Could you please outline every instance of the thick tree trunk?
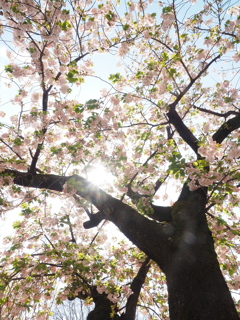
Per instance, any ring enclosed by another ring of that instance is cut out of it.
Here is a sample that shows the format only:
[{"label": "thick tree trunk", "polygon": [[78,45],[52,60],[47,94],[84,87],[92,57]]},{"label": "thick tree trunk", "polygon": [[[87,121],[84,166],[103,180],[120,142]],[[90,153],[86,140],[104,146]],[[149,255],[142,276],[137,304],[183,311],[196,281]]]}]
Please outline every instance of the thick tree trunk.
[{"label": "thick tree trunk", "polygon": [[171,254],[170,264],[166,270],[170,318],[172,320],[234,320],[239,318],[230,293],[222,274],[220,268],[214,248],[214,244],[205,216],[205,193],[201,190],[194,192],[190,192],[185,186],[179,199],[173,207],[172,213],[173,217],[173,224],[175,224],[176,228],[173,238],[175,245],[174,250]]},{"label": "thick tree trunk", "polygon": [[166,273],[168,292],[170,320],[216,320],[235,320],[239,319],[231,296],[220,269],[214,249],[210,234],[199,232],[193,233],[185,233],[179,242],[178,247],[172,254],[171,264]]},{"label": "thick tree trunk", "polygon": [[[194,248],[192,253],[188,252],[189,257],[189,261],[184,263],[184,266],[173,267],[167,275],[168,294],[170,318],[172,320],[235,320],[239,319],[227,286],[220,271],[217,261],[209,254],[209,259],[206,261],[207,257],[203,257],[199,251],[199,248]],[[199,255],[195,261],[193,261],[195,255]],[[201,256],[205,260],[201,261]]]}]

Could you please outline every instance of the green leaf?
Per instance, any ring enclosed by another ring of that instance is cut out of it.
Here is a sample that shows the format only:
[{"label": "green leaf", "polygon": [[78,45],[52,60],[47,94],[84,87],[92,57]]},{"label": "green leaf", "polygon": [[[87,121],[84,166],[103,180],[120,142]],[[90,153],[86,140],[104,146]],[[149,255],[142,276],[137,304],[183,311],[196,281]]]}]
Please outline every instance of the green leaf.
[{"label": "green leaf", "polygon": [[66,30],[71,28],[72,27],[70,22],[66,21],[63,22],[59,21],[58,24],[63,31],[67,31]]},{"label": "green leaf", "polygon": [[13,73],[13,70],[11,65],[7,65],[6,67],[5,65],[5,72]]},{"label": "green leaf", "polygon": [[63,216],[65,217],[60,218],[60,220],[58,220],[64,224],[71,225],[70,221],[69,220],[67,215]]},{"label": "green leaf", "polygon": [[34,212],[29,208],[25,208],[27,209],[23,209],[21,212],[21,215],[26,216],[24,215],[28,216],[30,213]]},{"label": "green leaf", "polygon": [[68,82],[73,83],[80,82],[84,82],[84,78],[80,77],[77,77],[75,76],[79,74],[77,70],[75,69],[70,70],[67,74],[67,78]]},{"label": "green leaf", "polygon": [[233,101],[232,97],[224,97],[224,101],[225,103],[229,103]]},{"label": "green leaf", "polygon": [[111,83],[114,83],[119,82],[122,78],[121,74],[119,73],[115,73],[117,74],[112,74],[109,76],[109,80],[113,82]]},{"label": "green leaf", "polygon": [[170,58],[169,57],[167,53],[165,52],[163,52],[162,55],[163,60],[166,61]]},{"label": "green leaf", "polygon": [[20,11],[18,9],[18,4],[14,5],[11,7],[11,10],[15,13],[20,13]]},{"label": "green leaf", "polygon": [[13,251],[20,248],[21,247],[20,243],[15,243],[17,244],[12,245],[10,249],[10,251]]},{"label": "green leaf", "polygon": [[15,221],[12,225],[13,228],[15,229],[19,229],[21,226],[21,221]]},{"label": "green leaf", "polygon": [[17,138],[14,140],[13,141],[13,142],[15,146],[19,146],[22,145],[23,141],[21,140],[23,139]]},{"label": "green leaf", "polygon": [[124,26],[123,24],[123,30],[126,31],[129,29],[130,25],[129,24],[125,24]]},{"label": "green leaf", "polygon": [[65,9],[64,10],[63,8],[62,13],[67,15],[68,13],[69,15],[70,11]]},{"label": "green leaf", "polygon": [[76,104],[73,108],[74,112],[77,113],[82,113],[84,110],[84,106],[81,104],[77,105]]},{"label": "green leaf", "polygon": [[172,7],[170,6],[166,6],[168,7],[164,7],[162,10],[163,14],[167,14],[171,12],[172,12]]},{"label": "green leaf", "polygon": [[172,77],[173,77],[173,75],[177,72],[176,69],[172,68],[167,72],[169,72],[169,76]]},{"label": "green leaf", "polygon": [[55,155],[56,155],[63,150],[61,149],[63,148],[58,148],[53,146],[53,147],[50,148],[50,151]]},{"label": "green leaf", "polygon": [[181,55],[177,52],[178,53],[174,53],[171,57],[171,59],[175,61],[179,61],[181,59]]},{"label": "green leaf", "polygon": [[98,106],[98,100],[94,99],[91,99],[86,102],[86,106],[88,110],[92,110],[98,108],[99,104]]},{"label": "green leaf", "polygon": [[139,79],[145,74],[141,71],[137,71],[136,75],[134,76],[138,79]]}]

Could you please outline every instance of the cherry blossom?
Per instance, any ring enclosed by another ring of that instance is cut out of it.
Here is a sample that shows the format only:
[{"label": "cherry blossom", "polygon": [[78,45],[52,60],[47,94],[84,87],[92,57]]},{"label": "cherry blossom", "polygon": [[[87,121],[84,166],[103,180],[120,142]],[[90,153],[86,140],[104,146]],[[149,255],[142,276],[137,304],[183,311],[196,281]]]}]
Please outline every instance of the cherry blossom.
[{"label": "cherry blossom", "polygon": [[[91,305],[98,296],[106,296],[110,305],[122,318],[132,296],[137,295],[141,311],[154,320],[157,315],[163,319],[170,319],[177,309],[171,296],[175,282],[174,294],[184,298],[180,288],[193,290],[189,283],[178,283],[185,276],[171,279],[175,272],[174,268],[184,262],[197,266],[203,262],[192,250],[196,240],[202,251],[204,238],[207,241],[220,277],[221,273],[215,254],[211,232],[223,275],[232,292],[239,290],[239,244],[239,166],[240,149],[239,126],[239,84],[237,80],[239,73],[239,6],[231,2],[165,1],[157,3],[150,1],[109,2],[69,1],[1,0],[0,29],[2,44],[6,49],[8,62],[0,76],[7,87],[11,87],[10,106],[15,108],[10,117],[8,108],[1,110],[0,159],[0,214],[7,218],[16,208],[20,213],[13,225],[13,232],[5,237],[1,251],[0,317],[4,319],[27,317],[38,319],[49,319],[51,311],[51,304],[78,298]],[[120,67],[117,72],[109,70],[108,81],[95,72],[95,63],[105,57],[115,56]],[[99,95],[83,102],[80,94],[86,88],[84,83],[94,78],[102,79],[105,87],[99,89]],[[93,167],[101,167],[111,174],[111,182],[88,180]],[[133,290],[135,279],[143,279],[137,293]],[[204,272],[198,271],[199,283],[205,284]],[[169,315],[166,306],[169,293]],[[210,270],[207,260],[203,268]],[[232,300],[227,291],[229,306]],[[152,250],[156,242],[159,249]],[[234,307],[230,308],[234,319]]]}]

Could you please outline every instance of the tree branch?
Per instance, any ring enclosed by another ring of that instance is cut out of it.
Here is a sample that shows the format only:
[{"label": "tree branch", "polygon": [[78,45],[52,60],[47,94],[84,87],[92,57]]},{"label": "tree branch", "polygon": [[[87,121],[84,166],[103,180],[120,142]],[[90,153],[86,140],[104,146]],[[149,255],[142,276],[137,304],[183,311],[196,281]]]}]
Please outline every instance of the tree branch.
[{"label": "tree branch", "polygon": [[240,114],[238,114],[238,115],[230,119],[222,124],[218,130],[214,133],[212,137],[215,142],[221,144],[225,138],[233,131],[239,128],[240,128]]},{"label": "tree branch", "polygon": [[131,289],[134,293],[128,298],[126,306],[126,312],[121,316],[121,320],[135,320],[135,317],[137,304],[142,287],[145,281],[146,276],[151,264],[150,259],[147,257],[138,271],[137,275],[134,278],[131,285]]},{"label": "tree branch", "polygon": [[172,217],[171,210],[172,210],[170,206],[164,207],[166,206],[157,206],[152,204],[151,206],[153,210],[153,213],[150,215],[149,213],[149,217],[154,219],[160,222],[170,222],[172,221]]},{"label": "tree branch", "polygon": [[178,133],[187,144],[192,148],[195,153],[199,156],[198,151],[198,140],[193,134],[190,130],[184,123],[176,111],[172,106],[174,103],[171,106],[170,104],[170,109],[167,115],[169,118],[169,122],[174,125],[174,126]]},{"label": "tree branch", "polygon": [[110,221],[118,227],[122,233],[150,258],[157,262],[161,269],[166,271],[167,265],[166,257],[169,251],[169,246],[172,246],[171,237],[174,233],[174,228],[167,228],[165,224],[160,224],[143,216],[130,206],[111,196],[84,178],[77,175],[69,176],[61,176],[50,174],[34,174],[12,170],[5,170],[3,174],[8,175],[14,178],[14,183],[18,185],[35,188],[47,189],[62,192],[64,184],[69,180],[74,181],[77,188],[76,194],[93,204],[99,211],[96,217],[100,220],[105,219]]},{"label": "tree branch", "polygon": [[231,115],[237,115],[240,113],[235,111],[234,110],[226,112],[227,113],[221,113],[206,109],[207,108],[198,107],[194,105],[193,106],[194,108],[200,111],[210,114],[215,115],[219,117],[223,117],[226,118],[230,116]]},{"label": "tree branch", "polygon": [[200,156],[197,151],[198,149],[198,141],[197,139],[183,122],[181,118],[177,112],[176,111],[176,107],[178,103],[186,93],[190,90],[193,85],[204,73],[220,56],[221,55],[218,55],[210,61],[198,74],[195,78],[193,78],[185,88],[178,96],[175,100],[174,102],[169,105],[169,111],[167,114],[170,123],[174,125],[175,128],[179,134],[183,139],[193,150],[197,155],[199,158]]}]

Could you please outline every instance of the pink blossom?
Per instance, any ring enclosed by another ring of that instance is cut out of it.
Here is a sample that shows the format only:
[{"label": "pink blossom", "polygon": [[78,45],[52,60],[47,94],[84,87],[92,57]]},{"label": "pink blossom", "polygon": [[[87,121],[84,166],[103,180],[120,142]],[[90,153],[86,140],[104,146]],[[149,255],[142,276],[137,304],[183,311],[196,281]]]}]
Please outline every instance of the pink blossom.
[{"label": "pink blossom", "polygon": [[239,62],[240,60],[240,53],[238,52],[239,53],[235,53],[232,57],[232,58],[235,62]]}]

